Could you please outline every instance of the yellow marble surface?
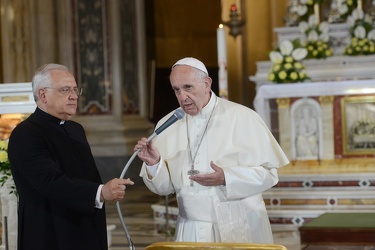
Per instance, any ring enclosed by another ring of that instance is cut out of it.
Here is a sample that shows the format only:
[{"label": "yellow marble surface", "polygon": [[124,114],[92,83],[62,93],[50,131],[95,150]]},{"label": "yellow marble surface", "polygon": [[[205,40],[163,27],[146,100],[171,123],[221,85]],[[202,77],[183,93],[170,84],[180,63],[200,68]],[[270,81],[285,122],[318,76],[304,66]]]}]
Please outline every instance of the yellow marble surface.
[{"label": "yellow marble surface", "polygon": [[304,161],[294,161],[284,167],[278,168],[279,175],[305,174],[312,174],[335,173],[342,174],[349,173],[375,173],[375,158],[369,158],[352,158],[344,159],[326,160],[318,161],[314,160]]},{"label": "yellow marble surface", "polygon": [[288,249],[284,246],[276,244],[268,244],[234,243],[220,243],[198,242],[158,242],[150,245],[146,247],[146,250],[172,250],[176,249],[187,250],[195,250],[210,249],[227,250],[242,249],[265,250],[286,250]]}]

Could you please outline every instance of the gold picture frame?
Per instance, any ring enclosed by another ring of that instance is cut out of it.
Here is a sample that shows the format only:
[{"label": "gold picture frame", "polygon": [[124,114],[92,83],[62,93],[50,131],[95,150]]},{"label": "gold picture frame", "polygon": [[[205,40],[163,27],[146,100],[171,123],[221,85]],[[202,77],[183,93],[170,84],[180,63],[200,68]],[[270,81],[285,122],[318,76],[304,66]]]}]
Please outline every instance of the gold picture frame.
[{"label": "gold picture frame", "polygon": [[355,96],[353,97],[345,97],[341,99],[341,106],[343,150],[343,155],[364,155],[375,154],[375,96]]}]

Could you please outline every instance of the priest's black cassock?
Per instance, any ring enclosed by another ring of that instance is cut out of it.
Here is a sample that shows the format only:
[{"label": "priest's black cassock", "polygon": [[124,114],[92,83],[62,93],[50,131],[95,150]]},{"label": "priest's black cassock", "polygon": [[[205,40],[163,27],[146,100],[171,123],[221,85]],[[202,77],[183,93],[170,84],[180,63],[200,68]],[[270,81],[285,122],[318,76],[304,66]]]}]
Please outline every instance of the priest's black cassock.
[{"label": "priest's black cassock", "polygon": [[18,227],[18,250],[34,249],[39,250],[80,250],[84,249],[97,250],[107,249],[107,240],[105,210],[104,205],[102,209],[95,208],[95,199],[98,187],[102,182],[83,128],[80,124],[73,121],[66,121],[62,125],[60,119],[50,115],[37,108],[36,111],[14,129],[9,140],[8,152],[14,179],[19,196]]}]

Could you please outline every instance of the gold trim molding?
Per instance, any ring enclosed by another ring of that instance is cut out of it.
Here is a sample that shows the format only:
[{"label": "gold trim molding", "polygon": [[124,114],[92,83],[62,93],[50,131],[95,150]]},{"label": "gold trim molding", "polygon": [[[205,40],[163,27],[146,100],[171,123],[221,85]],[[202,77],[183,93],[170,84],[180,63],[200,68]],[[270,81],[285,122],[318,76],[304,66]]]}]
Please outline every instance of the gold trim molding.
[{"label": "gold trim molding", "polygon": [[321,105],[322,106],[332,106],[334,100],[334,96],[321,96],[319,97],[319,101]]},{"label": "gold trim molding", "polygon": [[276,101],[278,105],[278,108],[286,108],[290,107],[290,98],[277,98]]}]

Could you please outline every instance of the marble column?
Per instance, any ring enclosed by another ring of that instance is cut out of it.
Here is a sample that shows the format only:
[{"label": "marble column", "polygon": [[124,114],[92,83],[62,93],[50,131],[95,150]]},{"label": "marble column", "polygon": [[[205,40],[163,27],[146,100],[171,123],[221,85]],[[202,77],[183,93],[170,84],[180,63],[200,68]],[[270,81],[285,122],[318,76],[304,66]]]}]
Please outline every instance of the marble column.
[{"label": "marble column", "polygon": [[278,105],[278,112],[279,134],[279,143],[284,152],[289,159],[291,159],[292,153],[291,151],[292,147],[291,137],[291,133],[290,106],[290,98],[278,98],[276,101]]},{"label": "marble column", "polygon": [[[80,3],[80,9],[76,10],[81,17],[77,17],[76,24],[76,29],[85,34],[78,36],[77,50],[83,46],[86,50],[81,52],[77,61],[76,59],[78,80],[88,92],[84,93],[80,103],[80,115],[74,119],[82,123],[85,128],[91,148],[104,181],[115,177],[119,177],[127,161],[133,153],[134,144],[142,137],[147,137],[152,133],[154,125],[147,120],[148,111],[147,106],[148,98],[146,76],[145,34],[143,12],[143,1],[126,0],[122,1],[105,0],[95,0],[95,4],[90,0],[74,0]],[[125,177],[138,177],[139,168],[130,168],[129,173]],[[94,29],[98,25],[104,26],[102,30]],[[88,26],[84,21],[91,21]],[[98,56],[97,61],[93,56]],[[93,38],[87,40],[87,36]],[[86,58],[89,60],[82,63]]]},{"label": "marble column", "polygon": [[1,74],[2,72],[1,82],[9,83],[14,82],[22,82],[29,81],[32,70],[31,67],[31,57],[32,41],[30,38],[31,33],[30,28],[31,13],[27,11],[32,5],[29,0],[0,0],[1,12],[1,30],[0,28],[1,33],[0,37],[1,41]]},{"label": "marble column", "polygon": [[321,107],[322,122],[323,138],[323,146],[324,150],[322,152],[321,159],[324,160],[331,160],[335,158],[334,151],[334,128],[333,123],[334,125],[334,119],[333,106],[334,96],[321,96],[320,95],[319,100]]}]

